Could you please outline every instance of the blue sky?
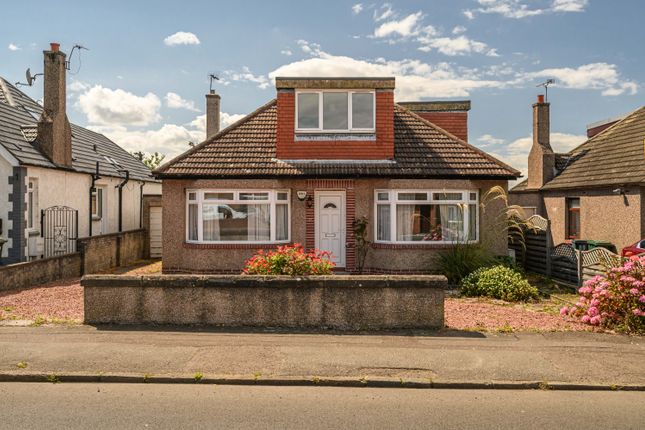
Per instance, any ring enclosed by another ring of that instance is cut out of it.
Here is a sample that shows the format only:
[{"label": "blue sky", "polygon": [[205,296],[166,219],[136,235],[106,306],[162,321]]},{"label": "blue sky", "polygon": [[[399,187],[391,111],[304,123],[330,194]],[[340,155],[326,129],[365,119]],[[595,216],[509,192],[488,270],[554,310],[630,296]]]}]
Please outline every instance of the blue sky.
[{"label": "blue sky", "polygon": [[[552,117],[552,141],[556,150],[567,150],[582,142],[587,123],[626,113],[642,105],[645,81],[645,25],[645,2],[638,0],[486,0],[361,2],[335,1],[223,1],[143,2],[31,1],[28,8],[16,2],[2,7],[7,15],[0,33],[0,75],[12,82],[21,81],[28,66],[34,73],[42,70],[42,51],[52,41],[60,42],[65,53],[77,42],[90,49],[73,58],[68,80],[69,116],[72,121],[102,132],[130,150],[158,151],[174,155],[186,149],[188,140],[201,141],[204,133],[203,108],[209,72],[217,72],[222,79],[215,87],[222,96],[223,124],[232,122],[275,96],[272,78],[280,75],[397,76],[397,100],[471,99],[468,140],[521,169],[525,168],[531,129],[531,105],[540,90],[534,86],[550,77],[557,79],[549,94]],[[37,99],[42,98],[42,80],[24,91]]]}]

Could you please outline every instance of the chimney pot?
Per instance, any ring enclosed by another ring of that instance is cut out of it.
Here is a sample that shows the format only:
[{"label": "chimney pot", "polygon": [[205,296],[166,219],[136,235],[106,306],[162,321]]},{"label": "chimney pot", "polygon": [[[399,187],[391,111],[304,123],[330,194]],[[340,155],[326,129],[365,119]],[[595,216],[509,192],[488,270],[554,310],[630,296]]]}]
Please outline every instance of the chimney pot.
[{"label": "chimney pot", "polygon": [[53,52],[59,52],[60,44],[61,43],[53,42],[51,43],[50,44],[50,50]]},{"label": "chimney pot", "polygon": [[544,103],[544,95],[541,94],[537,96],[537,103],[542,104]]}]

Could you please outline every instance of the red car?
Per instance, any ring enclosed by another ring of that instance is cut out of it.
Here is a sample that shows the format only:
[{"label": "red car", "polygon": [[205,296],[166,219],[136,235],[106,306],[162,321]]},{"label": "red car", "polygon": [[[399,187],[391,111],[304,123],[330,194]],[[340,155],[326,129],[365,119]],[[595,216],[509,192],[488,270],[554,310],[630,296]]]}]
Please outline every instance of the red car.
[{"label": "red car", "polygon": [[645,253],[645,239],[642,240],[630,246],[623,248],[621,252],[621,256],[624,257],[629,257],[631,256],[640,254]]}]

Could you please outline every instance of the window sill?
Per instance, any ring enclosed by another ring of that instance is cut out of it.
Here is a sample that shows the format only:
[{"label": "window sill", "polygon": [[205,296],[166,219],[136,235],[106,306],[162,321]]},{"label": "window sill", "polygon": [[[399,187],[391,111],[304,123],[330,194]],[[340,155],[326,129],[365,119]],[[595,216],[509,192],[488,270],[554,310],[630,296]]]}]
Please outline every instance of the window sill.
[{"label": "window sill", "polygon": [[269,243],[201,243],[183,242],[183,249],[251,249],[255,250],[260,249],[275,249],[279,246],[286,245],[291,242]]},{"label": "window sill", "polygon": [[336,141],[340,140],[365,141],[376,141],[376,136],[374,132],[308,132],[296,131],[295,137],[294,141]]},{"label": "window sill", "polygon": [[[447,242],[433,242],[425,241],[427,242],[415,243],[398,243],[376,242],[371,244],[371,247],[375,249],[447,249],[452,248],[456,244]],[[477,241],[472,241],[467,244],[473,244],[478,243]]]}]

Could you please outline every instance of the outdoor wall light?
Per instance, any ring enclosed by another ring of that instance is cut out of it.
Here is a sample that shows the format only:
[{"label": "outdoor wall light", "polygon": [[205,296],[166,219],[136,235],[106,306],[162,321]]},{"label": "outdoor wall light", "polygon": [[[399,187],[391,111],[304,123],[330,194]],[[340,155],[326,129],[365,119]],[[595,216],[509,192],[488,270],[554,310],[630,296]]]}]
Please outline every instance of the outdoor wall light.
[{"label": "outdoor wall light", "polygon": [[300,201],[304,201],[307,196],[307,192],[305,191],[297,191],[297,196]]}]

